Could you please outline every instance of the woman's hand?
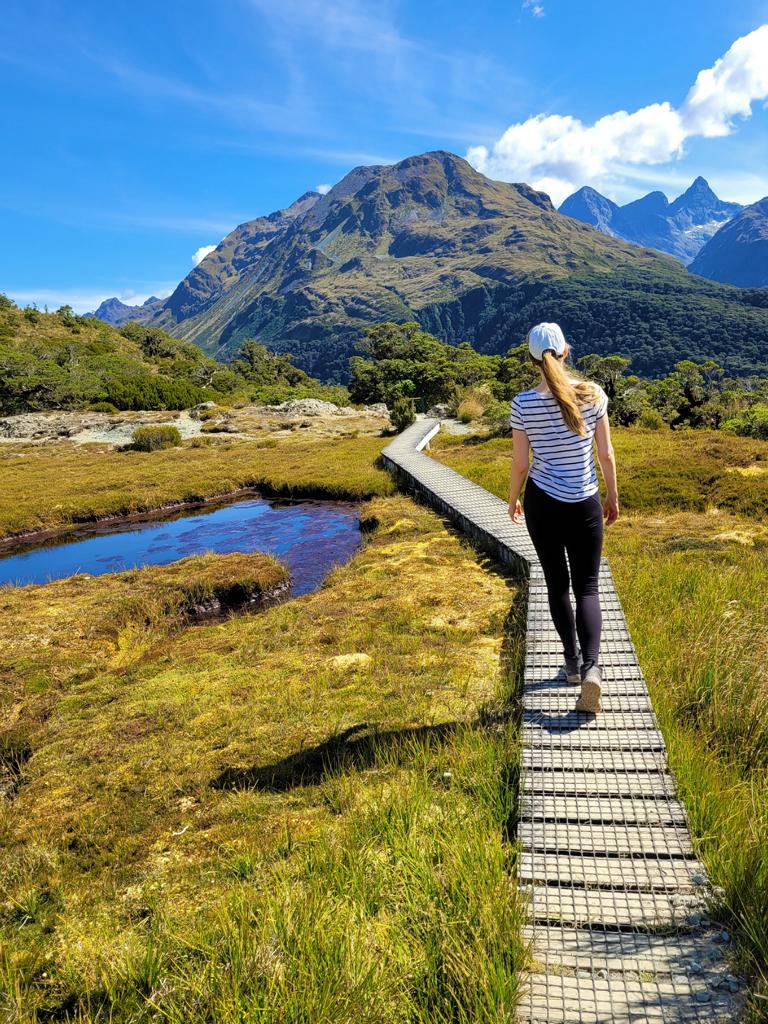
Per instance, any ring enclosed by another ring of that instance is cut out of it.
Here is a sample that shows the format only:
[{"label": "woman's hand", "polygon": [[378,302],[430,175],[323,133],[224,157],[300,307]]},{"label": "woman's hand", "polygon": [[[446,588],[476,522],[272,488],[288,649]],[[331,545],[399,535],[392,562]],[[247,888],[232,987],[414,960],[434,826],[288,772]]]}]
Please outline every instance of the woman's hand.
[{"label": "woman's hand", "polygon": [[521,524],[523,517],[523,509],[519,499],[514,502],[514,506],[511,502],[509,508],[509,514],[514,524]]},{"label": "woman's hand", "polygon": [[606,527],[610,527],[619,518],[619,505],[618,496],[608,496],[603,505],[603,512]]}]

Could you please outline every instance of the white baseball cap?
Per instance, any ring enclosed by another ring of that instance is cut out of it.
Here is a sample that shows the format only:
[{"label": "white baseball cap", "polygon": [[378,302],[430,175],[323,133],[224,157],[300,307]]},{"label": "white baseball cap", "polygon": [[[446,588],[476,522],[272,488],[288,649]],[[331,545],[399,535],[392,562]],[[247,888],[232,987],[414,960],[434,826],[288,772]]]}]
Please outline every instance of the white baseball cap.
[{"label": "white baseball cap", "polygon": [[556,356],[564,355],[567,346],[562,330],[558,324],[543,322],[532,328],[528,335],[529,350],[534,359],[541,361],[546,350],[553,350]]}]

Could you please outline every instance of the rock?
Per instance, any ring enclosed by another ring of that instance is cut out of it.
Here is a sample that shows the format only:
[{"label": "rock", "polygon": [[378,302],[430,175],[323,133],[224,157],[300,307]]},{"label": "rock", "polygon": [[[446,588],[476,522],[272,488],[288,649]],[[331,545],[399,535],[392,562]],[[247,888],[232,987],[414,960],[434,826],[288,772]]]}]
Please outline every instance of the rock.
[{"label": "rock", "polygon": [[201,419],[201,413],[207,410],[216,408],[216,403],[213,401],[207,401],[198,404],[190,408],[189,413],[190,417],[194,419]]},{"label": "rock", "polygon": [[0,437],[11,439],[46,439],[67,438],[94,427],[107,425],[115,419],[104,413],[85,413],[73,412],[39,413],[24,413],[0,419]]},{"label": "rock", "polygon": [[698,990],[695,994],[695,998],[697,1002],[702,1003],[708,1003],[711,998],[710,992],[703,990]]},{"label": "rock", "polygon": [[372,658],[367,654],[363,653],[352,653],[334,656],[331,660],[331,664],[335,669],[342,670],[356,670],[368,668]]},{"label": "rock", "polygon": [[702,964],[694,959],[689,965],[689,971],[694,974],[699,974],[702,972],[703,968]]},{"label": "rock", "polygon": [[339,407],[333,403],[315,399],[307,398],[290,400],[276,405],[266,407],[271,411],[278,412],[285,415],[300,417],[308,416],[337,415],[339,411]]},{"label": "rock", "polygon": [[701,925],[702,921],[702,915],[698,912],[694,912],[688,915],[687,921],[690,926],[697,926]]},{"label": "rock", "polygon": [[427,411],[426,416],[429,418],[443,419],[450,415],[449,405],[443,403],[439,403],[434,405]]},{"label": "rock", "polygon": [[691,881],[693,885],[698,886],[702,886],[707,884],[707,878],[705,874],[701,872],[695,872],[691,874]]},{"label": "rock", "polygon": [[719,937],[720,941],[726,943],[730,942],[730,933],[726,930],[720,931]]},{"label": "rock", "polygon": [[364,408],[365,413],[372,416],[389,417],[389,410],[385,403],[375,403],[370,405],[366,405]]}]

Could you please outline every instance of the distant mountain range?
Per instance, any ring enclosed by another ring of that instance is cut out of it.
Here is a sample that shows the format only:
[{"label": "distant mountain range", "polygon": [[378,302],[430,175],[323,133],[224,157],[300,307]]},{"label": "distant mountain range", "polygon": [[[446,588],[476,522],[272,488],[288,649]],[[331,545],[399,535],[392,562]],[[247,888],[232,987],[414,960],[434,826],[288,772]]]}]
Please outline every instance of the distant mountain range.
[{"label": "distant mountain range", "polygon": [[633,202],[620,206],[590,187],[583,187],[566,199],[559,208],[559,212],[587,223],[614,237],[671,254],[687,266],[696,257],[704,244],[726,223],[744,208],[739,204],[720,200],[703,177],[697,177],[690,187],[672,203],[661,191],[654,191]]},{"label": "distant mountain range", "polygon": [[[518,343],[536,320],[559,319],[579,352],[623,352],[633,357],[633,367],[638,373],[666,373],[678,358],[697,354],[718,358],[737,373],[752,365],[759,343],[768,348],[768,312],[740,293],[689,275],[677,261],[650,248],[641,248],[556,211],[548,197],[526,185],[491,181],[458,156],[440,151],[414,156],[390,166],[359,167],[348,174],[325,195],[308,191],[288,208],[240,225],[217,246],[158,307],[140,308],[134,316],[196,343],[208,353],[227,359],[249,338],[256,338],[275,351],[288,352],[303,369],[325,379],[346,379],[349,358],[367,326],[385,320],[415,320],[447,342],[468,341],[484,352],[501,352]],[[678,224],[693,224],[694,197],[704,191],[695,185],[686,204],[674,204]],[[702,321],[703,298],[723,312],[718,327]],[[615,212],[595,192],[593,198],[610,222]],[[700,206],[712,205],[700,194]]]},{"label": "distant mountain range", "polygon": [[743,209],[737,216],[720,228],[701,250],[689,268],[691,272],[714,280],[746,287],[768,288],[768,196],[754,204]]},{"label": "distant mountain range", "polygon": [[94,317],[114,326],[119,326],[130,320],[136,320],[145,321],[151,318],[163,303],[162,299],[152,296],[140,305],[129,305],[114,297],[103,301],[95,312],[85,314],[86,317]]}]

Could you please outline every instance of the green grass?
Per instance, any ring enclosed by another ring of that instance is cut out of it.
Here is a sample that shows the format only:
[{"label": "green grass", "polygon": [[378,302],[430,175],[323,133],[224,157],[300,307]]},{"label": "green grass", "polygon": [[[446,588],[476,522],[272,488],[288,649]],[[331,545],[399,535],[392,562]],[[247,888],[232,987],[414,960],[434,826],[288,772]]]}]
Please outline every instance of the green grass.
[{"label": "green grass", "polygon": [[[754,1020],[768,1021],[768,643],[765,602],[768,573],[768,528],[764,525],[768,487],[768,443],[701,431],[680,433],[633,430],[615,430],[620,496],[626,513],[606,535],[606,549],[690,821],[695,843],[715,885],[725,890],[719,912],[729,920],[737,936],[740,965],[753,978],[752,1012]],[[507,439],[467,444],[463,439],[441,439],[434,454],[501,496],[506,496],[511,444]]]},{"label": "green grass", "polygon": [[607,550],[643,669],[646,675],[696,841],[714,884],[724,889],[723,907],[740,939],[742,965],[755,979],[755,1019],[768,1020],[768,679],[768,625],[765,614],[765,594],[768,565],[768,529],[721,514],[680,514],[664,517],[622,519],[610,533]]},{"label": "green grass", "polygon": [[156,569],[0,591],[0,675],[4,682],[2,765],[16,780],[13,796],[0,803],[0,1003],[10,1021],[271,1021],[508,1021],[516,998],[521,916],[513,883],[517,742],[511,704],[518,678],[520,606],[513,588],[428,512],[403,497],[374,500],[364,515],[374,530],[361,552],[315,593],[257,614],[186,629],[183,614],[155,615],[172,590],[182,610],[188,594],[253,577],[253,564],[210,556]]},{"label": "green grass", "polygon": [[251,487],[273,494],[344,498],[364,498],[392,493],[394,487],[388,474],[374,465],[386,440],[376,436],[337,438],[331,447],[327,441],[292,438],[260,441],[232,440],[188,444],[183,447],[151,452],[118,451],[107,445],[4,445],[0,447],[0,470],[3,480],[3,495],[0,501],[0,537],[52,528],[113,516],[156,510],[173,503],[190,503]]}]

